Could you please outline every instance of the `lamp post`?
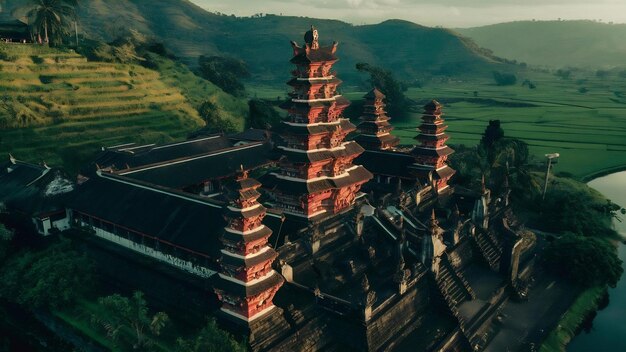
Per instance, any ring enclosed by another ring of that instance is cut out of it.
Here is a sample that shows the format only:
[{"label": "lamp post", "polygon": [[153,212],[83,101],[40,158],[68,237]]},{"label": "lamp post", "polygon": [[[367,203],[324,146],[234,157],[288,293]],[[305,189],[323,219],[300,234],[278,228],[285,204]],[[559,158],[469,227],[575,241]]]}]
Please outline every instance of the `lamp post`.
[{"label": "lamp post", "polygon": [[547,154],[544,155],[547,159],[547,166],[544,185],[544,188],[542,196],[542,200],[545,199],[546,191],[547,193],[548,180],[550,171],[552,164],[553,163],[557,163],[560,155],[559,153],[551,153]]}]

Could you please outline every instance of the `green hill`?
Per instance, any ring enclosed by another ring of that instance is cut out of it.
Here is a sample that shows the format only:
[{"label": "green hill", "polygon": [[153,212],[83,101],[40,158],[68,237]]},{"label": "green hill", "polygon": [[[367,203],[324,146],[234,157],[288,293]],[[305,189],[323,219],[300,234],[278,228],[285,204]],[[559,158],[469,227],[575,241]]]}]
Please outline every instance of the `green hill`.
[{"label": "green hill", "polygon": [[203,125],[194,106],[204,99],[216,100],[223,116],[242,126],[247,107],[245,103],[226,94],[208,82],[198,78],[184,66],[165,59],[158,61],[161,73],[140,66],[94,62],[89,62],[83,57],[70,51],[62,51],[38,46],[9,44],[0,44],[0,155],[11,153],[19,159],[46,162],[57,165],[62,164],[74,171],[86,160],[92,157],[101,146],[117,144],[130,141],[150,143],[171,141],[185,138],[187,134]]},{"label": "green hill", "polygon": [[625,66],[626,50],[626,24],[608,24],[589,21],[519,21],[466,29],[456,29],[460,33],[469,37],[481,46],[492,50],[495,55],[531,64],[558,67],[570,66],[603,68],[617,66]]},{"label": "green hill", "polygon": [[334,39],[340,43],[340,61],[336,67],[342,78],[350,84],[362,79],[355,69],[356,62],[364,62],[389,68],[407,80],[429,74],[459,75],[469,73],[485,74],[502,67],[496,59],[480,51],[475,44],[446,29],[424,27],[407,21],[391,20],[376,25],[354,26],[342,21],[269,15],[258,18],[241,18],[210,13],[186,0],[161,0],[157,1],[129,0],[106,1],[102,0],[83,2],[81,13],[81,28],[91,37],[109,41],[118,36],[120,28],[133,28],[143,33],[157,37],[188,64],[195,65],[200,55],[225,55],[237,57],[247,62],[256,81],[284,81],[288,76],[291,53],[290,41],[303,42],[303,35],[312,23],[319,29],[321,42],[330,44]]}]

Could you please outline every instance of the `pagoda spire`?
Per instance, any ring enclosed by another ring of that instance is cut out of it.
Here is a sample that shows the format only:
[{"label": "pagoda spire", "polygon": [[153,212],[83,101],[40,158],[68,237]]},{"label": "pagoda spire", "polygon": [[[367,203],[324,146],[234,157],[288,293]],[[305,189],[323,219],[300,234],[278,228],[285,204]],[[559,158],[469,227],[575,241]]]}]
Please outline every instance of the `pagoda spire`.
[{"label": "pagoda spire", "polygon": [[364,96],[364,111],[360,118],[361,122],[358,126],[359,135],[355,139],[363,148],[370,150],[387,150],[392,149],[400,143],[399,138],[392,135],[393,126],[388,121],[391,119],[387,115],[384,109],[385,105],[384,101],[385,95],[375,88]]},{"label": "pagoda spire", "polygon": [[455,151],[446,145],[446,143],[449,137],[444,133],[447,127],[441,117],[442,113],[442,105],[435,100],[433,100],[425,105],[421,124],[418,128],[420,134],[415,138],[419,144],[413,149],[412,153],[415,158],[415,162],[411,167],[419,178],[427,180],[431,172],[436,191],[441,192],[449,187],[448,180],[457,172],[447,164],[447,158]]},{"label": "pagoda spire", "polygon": [[272,231],[262,223],[266,213],[266,208],[257,201],[260,195],[257,189],[262,186],[258,181],[248,176],[248,172],[242,168],[233,185],[227,188],[225,195],[228,200],[228,204],[225,208],[224,217],[227,223],[220,238],[222,245],[220,267],[214,290],[222,304],[221,311],[242,322],[247,323],[271,311],[274,307],[272,300],[275,294],[284,282],[282,276],[272,269],[272,264],[278,254],[267,244]]},{"label": "pagoda spire", "polygon": [[362,185],[374,176],[364,168],[351,163],[365,150],[354,141],[345,141],[346,136],[357,128],[341,115],[350,102],[337,91],[341,82],[332,70],[332,66],[338,60],[335,54],[337,46],[336,42],[329,46],[320,46],[318,31],[313,27],[304,35],[305,45],[302,47],[292,42],[294,56],[290,61],[297,67],[292,72],[292,79],[287,83],[292,87],[289,100],[280,106],[288,112],[288,116],[277,128],[277,150],[280,155],[279,170],[268,175],[263,181],[268,194],[287,215],[303,217],[309,221],[338,213],[352,206]]}]

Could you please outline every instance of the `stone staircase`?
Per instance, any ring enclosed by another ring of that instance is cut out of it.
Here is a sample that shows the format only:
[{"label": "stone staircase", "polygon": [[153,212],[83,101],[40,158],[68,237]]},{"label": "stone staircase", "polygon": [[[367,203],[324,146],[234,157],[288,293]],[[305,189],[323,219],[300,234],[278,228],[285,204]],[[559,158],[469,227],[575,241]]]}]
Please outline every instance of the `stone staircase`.
[{"label": "stone staircase", "polygon": [[449,307],[455,315],[457,315],[459,306],[466,301],[474,299],[476,296],[469,284],[453,267],[446,256],[444,256],[441,261],[439,272],[436,280],[437,284],[445,299]]},{"label": "stone staircase", "polygon": [[446,255],[442,258],[438,275],[436,279],[437,285],[441,292],[450,310],[459,323],[459,327],[464,336],[470,343],[473,347],[475,343],[473,334],[469,330],[469,322],[459,313],[459,307],[465,302],[476,298],[476,295],[469,284],[460,273],[456,271],[449,261]]},{"label": "stone staircase", "polygon": [[473,238],[478,246],[482,255],[489,265],[491,269],[495,271],[499,271],[500,265],[500,259],[502,255],[501,244],[499,240],[493,234],[486,231],[478,230]]}]

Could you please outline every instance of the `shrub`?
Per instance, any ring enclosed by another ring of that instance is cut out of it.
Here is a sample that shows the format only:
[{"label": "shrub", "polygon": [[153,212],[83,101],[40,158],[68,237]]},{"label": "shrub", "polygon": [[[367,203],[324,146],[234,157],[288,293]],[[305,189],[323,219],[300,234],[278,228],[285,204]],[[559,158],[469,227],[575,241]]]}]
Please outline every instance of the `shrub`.
[{"label": "shrub", "polygon": [[493,76],[495,81],[498,86],[502,86],[515,85],[517,82],[517,78],[515,74],[507,73],[501,73],[497,71],[493,71]]}]

